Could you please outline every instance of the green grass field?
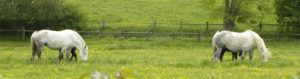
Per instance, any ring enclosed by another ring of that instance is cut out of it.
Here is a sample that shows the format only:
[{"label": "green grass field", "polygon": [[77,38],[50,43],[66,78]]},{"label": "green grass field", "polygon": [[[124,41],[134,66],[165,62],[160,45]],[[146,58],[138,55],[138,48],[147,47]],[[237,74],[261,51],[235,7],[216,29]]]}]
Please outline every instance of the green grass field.
[{"label": "green grass field", "polygon": [[[113,79],[117,73],[121,73],[125,77],[131,79],[220,79],[296,79],[300,77],[300,43],[299,39],[291,38],[283,38],[276,40],[269,38],[264,40],[272,55],[267,63],[260,62],[257,50],[255,49],[253,61],[249,61],[248,56],[242,61],[239,56],[238,61],[231,61],[231,53],[227,52],[224,57],[223,62],[211,62],[212,55],[211,36],[203,33],[214,33],[218,30],[222,30],[222,26],[210,26],[209,30],[205,30],[205,26],[183,26],[183,30],[179,30],[179,22],[181,21],[185,24],[205,24],[207,20],[211,24],[221,24],[223,17],[218,14],[214,17],[210,17],[216,14],[210,14],[210,10],[204,9],[209,5],[200,0],[63,0],[68,4],[76,5],[85,15],[87,19],[87,24],[83,30],[96,31],[94,30],[101,29],[102,23],[93,23],[90,21],[102,21],[104,18],[107,22],[105,32],[120,32],[125,30],[131,32],[141,32],[150,31],[154,29],[151,25],[155,19],[159,23],[169,23],[167,24],[158,24],[155,32],[171,33],[176,32],[193,33],[201,31],[201,41],[197,42],[196,38],[184,37],[177,37],[175,40],[170,37],[165,37],[151,38],[149,41],[144,38],[134,37],[134,35],[127,37],[108,35],[101,39],[97,40],[91,35],[84,34],[85,40],[89,48],[88,61],[82,62],[78,55],[79,62],[72,61],[68,62],[62,61],[56,65],[55,62],[58,55],[58,50],[54,50],[44,47],[42,54],[42,61],[38,63],[37,56],[35,61],[30,61],[32,50],[29,39],[23,40],[19,40],[13,37],[0,36],[0,79],[77,79],[82,77],[88,79],[90,78],[90,73],[96,71],[107,74]],[[237,23],[236,31],[243,31],[247,29],[252,29],[258,26],[258,24],[243,24]],[[270,14],[265,16],[261,21],[266,24],[276,24],[276,18],[274,14]],[[263,26],[263,32],[258,33],[275,34],[278,26]],[[253,30],[258,31],[258,29]]]},{"label": "green grass field", "polygon": [[247,54],[246,60],[241,61],[240,56],[237,61],[231,61],[231,53],[225,54],[223,62],[219,63],[215,62],[211,62],[212,50],[210,38],[201,38],[201,42],[197,42],[194,38],[177,38],[174,40],[171,38],[153,38],[149,40],[142,38],[137,38],[133,37],[129,38],[113,38],[108,37],[98,40],[92,39],[94,38],[85,39],[89,48],[89,59],[85,62],[80,61],[80,56],[78,62],[73,61],[69,62],[62,61],[58,64],[54,64],[58,55],[58,51],[49,49],[45,46],[42,55],[43,61],[38,63],[37,59],[33,62],[30,61],[31,55],[31,49],[30,42],[27,40],[19,41],[21,40],[0,40],[0,79],[4,78],[31,79],[76,79],[84,76],[84,78],[89,78],[88,72],[89,73],[96,71],[110,75],[111,78],[115,79],[115,74],[120,72],[125,73],[125,77],[141,79],[165,79],[169,78],[182,79],[205,79],[209,78],[226,79],[243,79],[247,78],[254,79],[284,79],[299,78],[300,72],[300,58],[299,60],[300,52],[300,43],[298,39],[279,39],[281,40],[266,39],[265,42],[267,46],[272,53],[272,56],[267,63],[261,62],[259,59],[257,49],[254,53],[254,60],[249,62]]},{"label": "green grass field", "polygon": [[[102,21],[103,19],[107,20],[105,32],[111,31],[115,32],[117,31],[119,32],[124,30],[131,31],[142,31],[144,32],[153,29],[151,25],[155,19],[158,23],[169,23],[167,24],[158,24],[155,32],[198,32],[199,30],[204,31],[206,26],[183,26],[183,30],[179,30],[179,24],[181,20],[185,24],[205,24],[208,20],[209,24],[223,24],[223,19],[222,12],[215,12],[211,13],[210,5],[205,3],[203,0],[188,0],[190,1],[182,0],[83,0],[65,0],[66,3],[75,5],[79,7],[80,11],[84,13],[88,21],[85,30],[94,30],[103,28],[101,23],[94,23],[89,21]],[[265,18],[259,20],[266,24],[276,24],[276,18],[274,14],[270,13],[266,13]],[[252,29],[258,26],[258,20],[256,24],[243,24],[237,23],[237,30],[242,31],[246,29]],[[222,29],[222,26],[210,26],[210,29],[217,30],[213,28]],[[275,27],[270,27],[273,28]]]}]

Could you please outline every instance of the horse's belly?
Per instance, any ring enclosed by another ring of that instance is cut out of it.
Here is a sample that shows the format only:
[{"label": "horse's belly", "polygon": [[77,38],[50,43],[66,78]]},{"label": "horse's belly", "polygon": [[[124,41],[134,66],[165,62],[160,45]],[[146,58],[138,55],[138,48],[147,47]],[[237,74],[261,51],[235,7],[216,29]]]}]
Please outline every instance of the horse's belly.
[{"label": "horse's belly", "polygon": [[225,47],[228,49],[234,52],[244,51],[242,50],[247,51],[248,51],[252,49],[253,49],[253,45],[248,43],[243,43],[239,44],[231,44]]},{"label": "horse's belly", "polygon": [[47,47],[51,49],[58,50],[62,48],[61,46],[53,45],[49,44],[51,45],[46,45]]},{"label": "horse's belly", "polygon": [[239,52],[241,50],[239,48],[235,47],[227,47],[228,50],[235,52]]},{"label": "horse's belly", "polygon": [[45,44],[48,48],[53,49],[57,49],[55,50],[62,49],[64,47],[69,46],[65,43],[67,42],[63,42],[57,41],[55,42],[48,42]]}]

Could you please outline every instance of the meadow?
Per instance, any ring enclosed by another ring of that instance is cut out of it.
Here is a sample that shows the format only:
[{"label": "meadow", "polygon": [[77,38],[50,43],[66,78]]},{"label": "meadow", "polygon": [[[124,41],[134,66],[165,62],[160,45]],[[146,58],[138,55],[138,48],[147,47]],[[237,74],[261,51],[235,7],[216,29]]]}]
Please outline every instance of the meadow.
[{"label": "meadow", "polygon": [[245,60],[241,60],[239,56],[238,61],[231,61],[231,53],[226,52],[222,63],[215,62],[211,62],[212,53],[211,38],[209,37],[202,37],[200,42],[198,42],[193,38],[186,37],[173,39],[168,37],[152,38],[149,41],[144,38],[131,37],[127,38],[119,37],[120,38],[106,37],[98,40],[91,38],[84,38],[89,48],[88,62],[82,62],[78,56],[79,62],[72,61],[70,62],[61,61],[58,65],[54,63],[58,55],[58,51],[44,47],[42,55],[42,61],[38,63],[37,58],[32,63],[30,60],[32,51],[29,40],[13,40],[5,38],[2,38],[0,42],[0,79],[4,78],[19,79],[50,79],[67,79],[90,78],[89,73],[96,71],[107,74],[113,79],[117,73],[122,73],[124,77],[140,79],[165,79],[169,78],[174,79],[243,79],[248,78],[253,79],[284,79],[299,78],[300,72],[299,52],[300,44],[299,39],[285,38],[277,40],[266,38],[265,42],[267,46],[272,53],[272,57],[270,57],[269,62],[265,63],[260,61],[257,50],[254,53],[253,61],[249,61],[248,54]]},{"label": "meadow", "polygon": [[[101,22],[104,18],[106,22],[105,27],[106,25],[105,31],[119,32],[125,30],[129,31],[138,32],[142,31],[143,32],[152,30],[154,20],[156,20],[158,24],[156,29],[159,32],[194,32],[203,31],[205,28],[205,26],[183,26],[183,30],[179,30],[179,23],[182,21],[183,24],[205,24],[208,20],[209,24],[223,24],[223,16],[222,12],[215,11],[211,10],[212,6],[206,3],[205,4],[205,0],[188,0],[190,1],[182,0],[125,0],[127,1],[121,0],[83,0],[85,1],[79,0],[65,0],[66,4],[70,4],[78,6],[79,10],[84,13],[87,20],[86,26],[83,26],[85,30],[91,30],[102,29],[102,23],[96,23],[93,21],[97,21]],[[243,31],[246,29],[252,29],[258,26],[259,21],[261,21],[265,24],[277,24],[276,17],[274,13],[265,13],[268,15],[264,15],[264,18],[259,20],[255,23],[237,23],[237,29]],[[222,29],[222,26],[211,26],[210,29],[213,28]],[[159,24],[160,23],[168,23],[166,24]]]},{"label": "meadow", "polygon": [[[181,37],[179,36],[174,39],[171,37],[158,37],[147,39],[128,35],[128,37],[110,35],[100,36],[102,38],[96,39],[94,35],[82,34],[89,48],[88,61],[84,62],[80,60],[80,56],[78,56],[79,62],[74,61],[66,62],[64,60],[57,64],[55,62],[58,55],[58,50],[54,50],[44,47],[42,55],[42,61],[38,62],[36,57],[34,61],[30,61],[32,49],[30,43],[29,38],[22,40],[14,37],[0,36],[0,79],[67,79],[90,78],[90,73],[96,71],[107,74],[113,79],[117,73],[121,73],[123,77],[134,79],[222,79],[288,79],[300,77],[300,44],[299,39],[293,38],[281,38],[276,40],[272,37],[266,38],[265,42],[272,55],[267,63],[261,62],[259,58],[257,50],[254,51],[254,57],[252,61],[249,61],[248,54],[245,60],[241,60],[240,57],[235,61],[231,61],[231,53],[227,52],[224,57],[223,62],[211,62],[212,54],[211,35],[204,35],[203,32],[212,34],[218,30],[222,30],[222,25],[214,26],[210,26],[208,30],[204,30],[206,26],[183,26],[182,30],[179,29],[179,24],[181,21],[185,24],[205,24],[207,21],[211,24],[220,24],[224,21],[221,13],[212,14],[211,10],[208,10],[209,5],[203,3],[203,0],[115,0],[64,0],[66,4],[72,4],[85,14],[86,22],[86,26],[82,26],[83,30],[94,31],[98,30],[108,32],[120,32],[125,30],[131,32],[141,32],[150,31],[154,29],[156,33],[195,33],[201,30],[201,39],[199,43],[195,37]],[[254,31],[258,31],[257,27],[259,23],[247,24],[237,23],[235,31],[243,31],[247,29],[254,29]],[[276,17],[273,13],[267,15],[261,21],[265,24],[276,24]],[[258,34],[274,34],[278,30],[278,26],[271,26],[269,27],[263,27],[263,31]],[[104,31],[102,29],[102,23],[94,23],[94,21],[101,22],[104,18],[107,23]],[[153,28],[153,20],[158,21],[157,28]]]}]

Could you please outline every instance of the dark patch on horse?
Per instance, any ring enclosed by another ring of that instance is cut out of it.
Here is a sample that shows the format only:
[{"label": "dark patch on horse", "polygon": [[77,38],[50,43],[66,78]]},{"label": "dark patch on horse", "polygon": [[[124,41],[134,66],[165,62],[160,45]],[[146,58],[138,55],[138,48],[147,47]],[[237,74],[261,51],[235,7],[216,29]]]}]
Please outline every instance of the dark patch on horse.
[{"label": "dark patch on horse", "polygon": [[[238,58],[237,53],[237,52],[234,52],[230,50],[229,50],[225,45],[222,49],[220,56],[220,60],[221,62],[226,51],[232,52],[232,60],[237,60],[237,56]],[[241,56],[241,52],[239,52],[240,54],[239,55]]]},{"label": "dark patch on horse", "polygon": [[74,56],[75,57],[75,61],[77,61],[77,54],[75,53],[76,49],[76,47],[75,47],[71,49],[71,53],[72,55],[70,59],[70,62]]},{"label": "dark patch on horse", "polygon": [[[75,61],[77,61],[77,54],[75,53],[76,49],[76,47],[75,47],[71,49],[71,53],[72,55],[70,59],[69,58],[70,62],[74,56],[75,57]],[[60,60],[63,59],[63,54],[60,58]],[[61,49],[59,49],[59,52],[61,52]]]}]

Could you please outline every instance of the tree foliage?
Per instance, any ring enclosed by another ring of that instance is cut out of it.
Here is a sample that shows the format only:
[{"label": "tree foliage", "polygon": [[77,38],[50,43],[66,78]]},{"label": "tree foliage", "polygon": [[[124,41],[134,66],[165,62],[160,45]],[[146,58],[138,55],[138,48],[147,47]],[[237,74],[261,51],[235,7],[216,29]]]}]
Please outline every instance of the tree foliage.
[{"label": "tree foliage", "polygon": [[61,0],[0,0],[0,23],[1,29],[19,29],[22,27],[26,27],[26,29],[38,30],[39,29],[54,29],[56,30],[64,28],[73,28],[80,29],[80,28],[83,24],[82,22],[84,19],[83,15],[78,9],[75,5],[66,4]]},{"label": "tree foliage", "polygon": [[210,17],[212,18],[216,18],[223,17],[224,27],[225,30],[227,28],[225,27],[230,27],[229,30],[233,30],[236,23],[234,22],[243,23],[249,23],[254,24],[259,22],[260,21],[264,20],[266,16],[268,16],[273,13],[272,12],[273,8],[272,9],[273,0],[220,0],[204,0],[203,3],[208,7],[203,7],[206,8],[207,8],[208,11],[210,11]]},{"label": "tree foliage", "polygon": [[[282,24],[283,26],[281,27],[281,31],[284,31],[283,28],[285,28],[285,31],[290,32],[292,31],[295,32],[300,32],[300,1],[298,0],[276,0],[275,2],[276,14],[278,17],[278,22]],[[290,27],[291,26],[293,27]]]}]

